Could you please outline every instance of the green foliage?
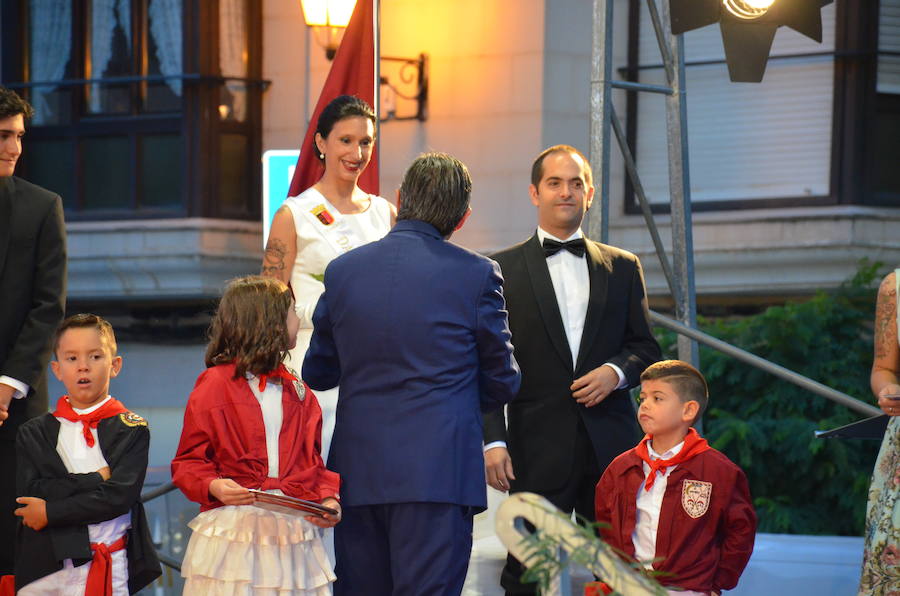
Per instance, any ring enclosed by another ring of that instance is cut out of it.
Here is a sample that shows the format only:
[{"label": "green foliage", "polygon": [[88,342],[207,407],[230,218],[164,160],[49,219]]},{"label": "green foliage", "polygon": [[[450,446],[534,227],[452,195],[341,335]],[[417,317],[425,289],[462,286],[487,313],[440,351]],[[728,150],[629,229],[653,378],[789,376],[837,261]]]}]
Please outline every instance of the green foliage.
[{"label": "green foliage", "polygon": [[[814,439],[813,430],[838,427],[862,418],[859,414],[780,379],[701,346],[701,368],[710,386],[710,407],[704,418],[704,437],[746,471],[759,518],[759,531],[780,533],[858,535],[863,531],[867,490],[879,443],[869,440]],[[811,300],[772,307],[759,314],[742,318],[702,320],[698,325],[707,333],[857,398],[875,403],[868,386],[872,354],[872,324],[880,265],[863,261],[857,273],[832,294],[819,292]],[[658,335],[666,357],[676,357],[674,333],[664,332]]]},{"label": "green foliage", "polygon": [[[629,557],[624,553],[605,543],[600,537],[600,530],[604,524],[589,521],[576,513],[575,534],[566,540],[549,534],[539,529],[525,536],[521,541],[527,549],[528,566],[520,579],[524,583],[536,582],[540,593],[547,593],[552,583],[564,569],[576,566],[587,568],[603,579],[607,572],[613,573],[610,563],[629,569],[645,578],[644,583],[654,594],[665,595],[665,590],[654,578],[664,573],[645,569],[641,562],[625,562]],[[571,516],[555,509],[541,509],[545,514],[559,518],[568,524],[572,522]],[[615,591],[611,596],[627,596]]]}]

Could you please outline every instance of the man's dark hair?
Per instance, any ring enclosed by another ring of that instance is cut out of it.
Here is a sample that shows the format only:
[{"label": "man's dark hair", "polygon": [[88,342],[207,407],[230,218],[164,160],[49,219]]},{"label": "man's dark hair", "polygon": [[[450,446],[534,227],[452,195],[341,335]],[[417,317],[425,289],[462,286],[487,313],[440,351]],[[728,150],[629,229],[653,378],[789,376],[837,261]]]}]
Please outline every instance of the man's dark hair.
[{"label": "man's dark hair", "polygon": [[543,176],[543,162],[546,157],[554,153],[563,152],[579,156],[583,161],[584,165],[583,167],[584,181],[587,187],[592,187],[592,173],[590,164],[586,157],[576,148],[568,145],[556,145],[546,149],[537,157],[533,163],[531,171],[531,184],[537,188]]},{"label": "man's dark hair", "polygon": [[34,111],[30,104],[15,92],[4,87],[0,86],[0,119],[4,119],[22,114],[26,120],[33,117]]},{"label": "man's dark hair", "polygon": [[444,153],[427,153],[419,156],[410,166],[404,175],[400,189],[400,202],[397,220],[419,220],[433,225],[445,239],[451,234],[467,212],[472,186],[471,178],[465,165],[454,157]]},{"label": "man's dark hair", "polygon": [[[327,104],[318,118],[316,132],[320,134],[323,139],[328,137],[335,124],[341,120],[353,117],[362,117],[371,120],[373,125],[377,125],[376,116],[372,107],[362,99],[356,96],[348,95],[340,95]],[[312,148],[319,160],[324,162],[314,138]]]},{"label": "man's dark hair", "polygon": [[708,406],[708,387],[705,379],[700,371],[688,363],[680,360],[665,360],[654,363],[645,370],[640,377],[640,381],[658,380],[668,382],[682,402],[695,401],[699,404],[698,414],[695,420],[700,418]]},{"label": "man's dark hair", "polygon": [[67,317],[58,327],[53,338],[54,354],[58,351],[61,338],[68,329],[81,328],[94,328],[99,332],[104,344],[109,350],[111,358],[117,356],[117,344],[113,328],[110,323],[98,315],[87,313],[80,313]]}]

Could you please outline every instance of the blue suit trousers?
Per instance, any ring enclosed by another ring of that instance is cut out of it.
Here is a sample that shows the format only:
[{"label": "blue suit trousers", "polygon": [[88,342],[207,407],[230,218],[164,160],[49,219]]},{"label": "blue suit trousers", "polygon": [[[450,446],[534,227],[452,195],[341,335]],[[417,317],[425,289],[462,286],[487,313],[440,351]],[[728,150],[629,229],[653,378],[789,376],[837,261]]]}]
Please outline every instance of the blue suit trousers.
[{"label": "blue suit trousers", "polygon": [[471,553],[474,507],[437,503],[399,503],[391,504],[344,507],[342,520],[335,528],[336,576],[334,596],[458,596],[462,590]]}]

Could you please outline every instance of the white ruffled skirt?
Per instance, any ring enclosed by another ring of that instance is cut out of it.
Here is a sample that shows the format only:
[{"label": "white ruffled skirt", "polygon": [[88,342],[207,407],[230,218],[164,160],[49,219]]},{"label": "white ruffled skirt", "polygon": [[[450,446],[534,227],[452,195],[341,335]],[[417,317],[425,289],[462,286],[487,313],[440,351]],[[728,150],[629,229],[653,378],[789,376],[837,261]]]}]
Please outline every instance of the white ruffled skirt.
[{"label": "white ruffled skirt", "polygon": [[330,583],[336,579],[322,542],[318,529],[300,516],[249,506],[225,506],[201,513],[188,524],[193,532],[188,545],[182,566],[182,575],[186,578],[184,595],[247,596],[286,596],[290,595],[329,596],[331,592]]}]

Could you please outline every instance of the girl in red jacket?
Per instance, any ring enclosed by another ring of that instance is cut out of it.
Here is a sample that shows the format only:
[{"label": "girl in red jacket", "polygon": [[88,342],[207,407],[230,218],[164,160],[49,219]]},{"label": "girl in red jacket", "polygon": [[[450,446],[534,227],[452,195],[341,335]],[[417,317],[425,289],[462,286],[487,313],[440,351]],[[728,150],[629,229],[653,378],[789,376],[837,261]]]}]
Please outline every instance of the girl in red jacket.
[{"label": "girl in red jacket", "polygon": [[[200,375],[187,403],[180,443],[172,465],[173,481],[190,500],[200,503],[201,513],[188,524],[193,531],[182,566],[186,594],[255,594],[258,590],[281,594],[330,594],[330,584],[335,578],[316,527],[332,527],[340,520],[339,475],[326,469],[320,455],[322,414],[314,394],[280,362],[295,341],[298,325],[290,289],[279,280],[252,276],[231,281],[226,289],[212,323],[206,357],[207,370]],[[256,498],[249,488],[314,501],[338,511],[323,517],[296,515],[287,509],[255,507]]]}]

